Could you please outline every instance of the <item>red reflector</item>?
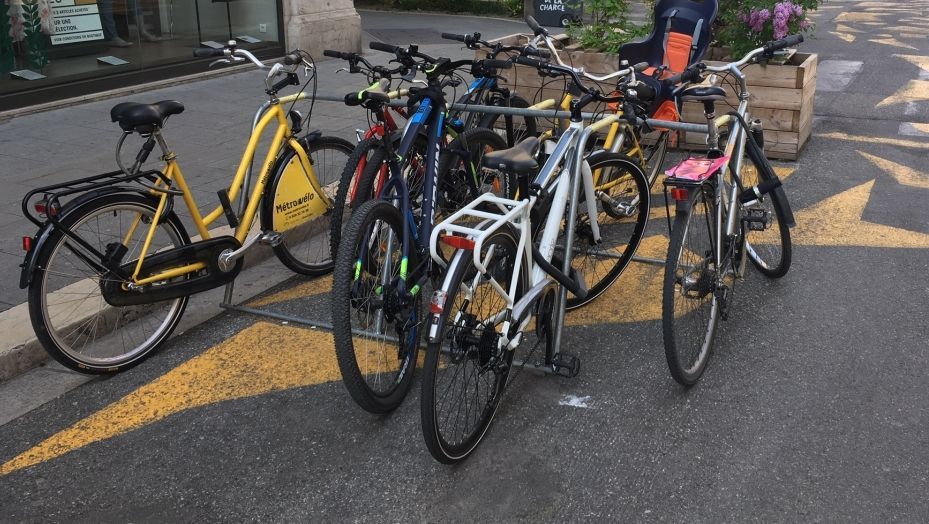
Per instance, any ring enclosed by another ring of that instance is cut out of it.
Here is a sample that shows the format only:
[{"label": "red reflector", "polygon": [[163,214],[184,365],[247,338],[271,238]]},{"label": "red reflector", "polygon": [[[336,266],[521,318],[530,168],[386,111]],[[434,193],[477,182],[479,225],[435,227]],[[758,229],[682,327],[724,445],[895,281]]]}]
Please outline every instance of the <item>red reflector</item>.
[{"label": "red reflector", "polygon": [[40,200],[34,204],[34,208],[38,214],[45,216],[49,215],[52,216],[57,216],[58,209],[57,205],[53,205],[49,206],[46,200]]},{"label": "red reflector", "polygon": [[41,215],[45,215],[46,211],[46,204],[44,200],[38,202],[34,204],[34,210]]},{"label": "red reflector", "polygon": [[445,303],[447,296],[447,292],[440,290],[436,290],[433,295],[430,305],[430,312],[433,314],[440,314],[443,312]]},{"label": "red reflector", "polygon": [[670,191],[672,198],[677,201],[685,201],[689,199],[689,192],[687,189],[678,187],[676,188],[672,188]]},{"label": "red reflector", "polygon": [[446,244],[450,246],[458,249],[473,250],[475,245],[474,240],[461,236],[447,235],[441,237],[441,241]]},{"label": "red reflector", "polygon": [[28,253],[32,250],[32,237],[27,236],[23,236],[22,239],[23,250]]}]

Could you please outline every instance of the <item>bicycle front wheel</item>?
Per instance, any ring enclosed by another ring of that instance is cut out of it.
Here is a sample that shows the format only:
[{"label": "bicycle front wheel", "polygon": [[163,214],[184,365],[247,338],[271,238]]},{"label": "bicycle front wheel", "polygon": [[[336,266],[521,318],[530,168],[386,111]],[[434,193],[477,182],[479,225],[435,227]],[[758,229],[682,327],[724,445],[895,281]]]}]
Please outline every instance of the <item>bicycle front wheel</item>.
[{"label": "bicycle front wheel", "polygon": [[[567,302],[567,309],[576,309],[589,303],[606,291],[622,273],[631,261],[639,245],[647,225],[650,203],[648,181],[636,162],[624,155],[604,152],[592,155],[588,160],[591,170],[595,174],[596,218],[600,236],[599,243],[594,238],[586,202],[582,194],[578,209],[571,265],[583,275],[589,293],[583,300],[572,296]],[[562,234],[562,251],[564,242]]]},{"label": "bicycle front wheel", "polygon": [[715,206],[711,195],[702,188],[692,188],[686,211],[678,209],[673,223],[664,277],[662,326],[666,358],[672,377],[682,385],[690,386],[696,383],[704,371],[713,347],[720,309],[716,292],[719,279],[716,257],[715,225],[716,221]]},{"label": "bicycle front wheel", "polygon": [[[775,190],[760,198],[757,203],[743,208],[747,213],[761,216],[760,229],[745,227],[746,251],[751,261],[758,271],[770,278],[780,278],[788,272],[792,258],[792,247],[789,227],[787,223],[785,195],[782,190]],[[739,178],[742,188],[749,188],[760,184],[770,179],[774,172],[767,160],[760,153],[758,160],[747,154],[744,155]]]},{"label": "bicycle front wheel", "polygon": [[398,286],[408,266],[415,267],[415,260],[403,261],[402,248],[404,222],[398,209],[388,202],[371,200],[365,203],[353,214],[346,229],[333,277],[332,305],[335,349],[344,384],[357,404],[371,413],[384,413],[394,410],[402,403],[412,383],[422,324],[422,292],[417,293],[411,301],[400,293]]},{"label": "bicycle front wheel", "polygon": [[515,301],[527,284],[526,271],[514,276],[516,260],[519,256],[516,237],[508,231],[500,230],[485,240],[481,254],[487,273],[481,273],[474,264],[471,251],[457,251],[442,289],[447,294],[442,312],[438,315],[436,336],[427,348],[421,399],[422,429],[427,447],[437,461],[448,464],[464,460],[477,446],[487,431],[498,408],[513,360],[513,351],[504,348],[502,339],[503,321],[508,319],[506,299],[492,286],[494,281],[508,292],[515,277],[519,279]]},{"label": "bicycle front wheel", "polygon": [[[369,138],[361,141],[356,145],[352,154],[347,161],[341,175],[334,204],[330,226],[330,251],[335,259],[342,236],[342,231],[352,211],[356,209],[363,203],[376,197],[373,177],[363,177],[367,166],[380,142],[378,138]],[[382,164],[382,170],[386,176],[387,168],[386,164]]]},{"label": "bicycle front wheel", "polygon": [[440,155],[439,170],[438,206],[444,214],[456,211],[475,198],[471,191],[471,184],[475,187],[478,194],[489,192],[504,198],[511,198],[515,192],[515,176],[495,170],[489,170],[482,167],[481,163],[485,154],[498,150],[506,149],[506,143],[503,138],[489,129],[477,128],[460,133]]},{"label": "bicycle front wheel", "polygon": [[[31,321],[39,341],[51,356],[70,369],[89,374],[111,374],[133,367],[149,356],[175,329],[187,305],[188,297],[132,306],[111,306],[102,292],[106,282],[118,277],[91,265],[91,261],[100,264],[99,259],[58,230],[54,230],[43,248],[35,254],[37,271],[29,286],[28,300]],[[66,214],[61,225],[101,253],[110,254],[126,250],[119,260],[123,267],[134,267],[157,209],[150,199],[137,195],[117,194],[95,199]],[[173,212],[160,217],[148,251],[149,255],[189,244],[190,240],[179,219]],[[188,277],[176,277],[172,282]]]},{"label": "bicycle front wheel", "polygon": [[[330,272],[333,267],[333,258],[331,246],[331,226],[334,215],[334,209],[329,209],[324,214],[281,232],[281,242],[273,247],[274,252],[282,263],[296,273],[312,276],[318,276]],[[319,184],[330,200],[336,201],[341,175],[355,147],[351,143],[341,138],[323,136],[307,144],[306,151],[312,164],[313,171]],[[277,177],[275,184],[267,194],[274,201],[285,201],[301,197],[302,195],[287,194],[285,189],[278,184],[283,177]],[[285,153],[282,165],[286,167],[298,161],[294,151],[290,150]]]}]

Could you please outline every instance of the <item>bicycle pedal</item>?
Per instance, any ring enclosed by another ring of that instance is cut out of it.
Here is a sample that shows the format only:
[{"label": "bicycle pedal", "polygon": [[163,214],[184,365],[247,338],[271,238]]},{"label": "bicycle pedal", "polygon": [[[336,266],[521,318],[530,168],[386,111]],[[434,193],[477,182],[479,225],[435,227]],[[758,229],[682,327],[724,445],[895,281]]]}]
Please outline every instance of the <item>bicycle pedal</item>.
[{"label": "bicycle pedal", "polygon": [[568,378],[574,378],[580,373],[580,361],[577,356],[569,353],[561,352],[553,355],[551,364],[553,372],[558,375]]},{"label": "bicycle pedal", "polygon": [[283,236],[281,233],[274,231],[265,231],[259,239],[259,243],[273,247],[279,246],[283,241]]},{"label": "bicycle pedal", "polygon": [[763,231],[767,229],[770,222],[770,214],[767,210],[755,208],[753,209],[747,209],[743,219],[743,221],[749,231]]}]

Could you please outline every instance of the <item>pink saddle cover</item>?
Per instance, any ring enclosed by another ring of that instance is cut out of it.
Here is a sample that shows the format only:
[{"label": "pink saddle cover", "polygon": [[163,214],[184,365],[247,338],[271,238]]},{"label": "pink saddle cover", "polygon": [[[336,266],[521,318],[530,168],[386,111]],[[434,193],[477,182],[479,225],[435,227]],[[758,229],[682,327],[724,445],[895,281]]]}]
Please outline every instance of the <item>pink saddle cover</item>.
[{"label": "pink saddle cover", "polygon": [[711,176],[720,168],[727,163],[730,157],[725,155],[714,159],[693,157],[685,160],[670,169],[666,170],[665,174],[670,177],[698,182],[702,182]]}]

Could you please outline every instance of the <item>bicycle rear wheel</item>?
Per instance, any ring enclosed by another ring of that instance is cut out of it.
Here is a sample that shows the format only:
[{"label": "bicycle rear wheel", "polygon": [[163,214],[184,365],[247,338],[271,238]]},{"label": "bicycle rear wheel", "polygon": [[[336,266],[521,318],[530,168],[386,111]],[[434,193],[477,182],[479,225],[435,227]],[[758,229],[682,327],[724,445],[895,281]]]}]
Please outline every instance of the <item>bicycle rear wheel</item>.
[{"label": "bicycle rear wheel", "polygon": [[[281,231],[281,242],[273,247],[274,252],[283,264],[296,273],[312,276],[318,276],[330,272],[333,267],[330,233],[334,209],[329,209],[323,214],[294,227]],[[342,172],[355,147],[346,140],[335,137],[320,137],[307,145],[306,152],[310,159],[317,181],[330,200],[336,199]],[[273,210],[275,201],[297,198],[302,195],[287,194],[284,189],[279,196],[278,186],[283,177],[276,177],[274,184],[266,194],[272,201],[269,207]],[[290,165],[300,165],[293,150],[288,150],[281,159],[283,169]]]},{"label": "bicycle rear wheel", "polygon": [[518,256],[517,239],[510,231],[500,230],[485,241],[481,256],[489,273],[483,275],[475,268],[471,251],[457,251],[443,286],[446,297],[443,310],[438,315],[436,336],[427,348],[421,399],[422,428],[427,448],[437,461],[448,464],[462,461],[475,449],[487,431],[497,411],[511,367],[514,352],[501,347],[500,335],[506,318],[506,300],[492,287],[491,280],[495,281],[508,291],[514,277],[520,279],[516,299],[528,283],[525,270],[514,276],[515,264]]},{"label": "bicycle rear wheel", "polygon": [[[792,248],[790,232],[786,217],[786,203],[781,200],[786,198],[782,190],[775,190],[762,197],[753,205],[742,208],[748,213],[763,213],[764,230],[754,230],[744,227],[747,254],[755,267],[764,275],[770,278],[779,278],[785,275],[789,270],[792,258]],[[759,153],[757,160],[751,155],[744,155],[739,179],[742,188],[749,188],[771,179],[773,171],[767,160]]]},{"label": "bicycle rear wheel", "polygon": [[697,382],[705,369],[713,347],[720,311],[716,290],[719,279],[715,248],[716,214],[712,196],[702,188],[692,188],[686,211],[678,209],[672,228],[663,286],[663,304],[662,321],[665,353],[671,376],[681,384],[689,387]]},{"label": "bicycle rear wheel", "polygon": [[[602,152],[593,155],[587,160],[592,172],[599,173],[595,185],[598,196],[596,204],[600,241],[595,243],[585,198],[579,203],[571,265],[583,274],[588,293],[583,300],[571,296],[567,302],[567,309],[576,309],[593,301],[614,283],[631,261],[639,245],[647,225],[650,203],[649,189],[645,175],[633,160],[621,154]],[[559,252],[563,252],[563,235]]]},{"label": "bicycle rear wheel", "polygon": [[[387,201],[373,200],[365,203],[353,214],[346,229],[333,277],[332,305],[335,349],[344,384],[357,404],[371,413],[385,413],[396,409],[402,402],[411,386],[418,352],[422,321],[422,291],[409,304],[398,294],[397,286],[401,273],[406,271],[407,263],[402,260],[403,221],[399,210]],[[407,261],[413,268],[416,263],[415,259]]]},{"label": "bicycle rear wheel", "polygon": [[[528,117],[493,114],[487,114],[482,117],[477,127],[490,129],[503,138],[508,147],[513,147],[525,138],[538,135],[538,125],[535,117]],[[517,108],[528,108],[530,105],[528,101],[517,95],[513,95],[509,99],[508,107]]]},{"label": "bicycle rear wheel", "polygon": [[506,141],[500,136],[487,128],[476,128],[460,133],[440,155],[439,169],[438,206],[444,214],[458,210],[473,199],[469,184],[474,183],[478,194],[489,192],[504,198],[511,198],[515,192],[515,176],[495,170],[487,170],[480,165],[485,153],[506,149]]},{"label": "bicycle rear wheel", "polygon": [[[28,300],[31,321],[39,341],[51,356],[70,369],[89,374],[110,374],[128,369],[140,363],[164,342],[176,327],[187,305],[188,297],[134,306],[112,306],[107,303],[102,290],[104,282],[117,277],[91,266],[90,261],[101,261],[58,230],[53,230],[43,248],[35,254],[37,271],[29,285]],[[134,194],[106,195],[91,201],[66,214],[61,225],[102,253],[117,253],[123,245],[127,250],[121,258],[121,265],[128,267],[139,256],[156,209],[150,199]],[[148,252],[152,254],[189,244],[190,240],[178,217],[172,212],[160,218]],[[172,281],[187,279],[184,275]]]}]

